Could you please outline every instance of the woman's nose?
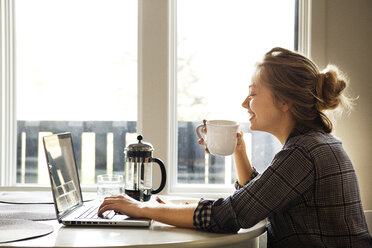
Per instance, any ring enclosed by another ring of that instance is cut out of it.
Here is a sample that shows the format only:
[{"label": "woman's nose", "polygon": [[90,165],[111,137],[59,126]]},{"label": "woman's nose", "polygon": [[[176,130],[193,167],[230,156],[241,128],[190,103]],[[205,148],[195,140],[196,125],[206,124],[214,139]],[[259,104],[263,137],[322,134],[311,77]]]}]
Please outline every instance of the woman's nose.
[{"label": "woman's nose", "polygon": [[244,101],[242,104],[242,107],[247,108],[249,108],[250,97],[248,96]]}]

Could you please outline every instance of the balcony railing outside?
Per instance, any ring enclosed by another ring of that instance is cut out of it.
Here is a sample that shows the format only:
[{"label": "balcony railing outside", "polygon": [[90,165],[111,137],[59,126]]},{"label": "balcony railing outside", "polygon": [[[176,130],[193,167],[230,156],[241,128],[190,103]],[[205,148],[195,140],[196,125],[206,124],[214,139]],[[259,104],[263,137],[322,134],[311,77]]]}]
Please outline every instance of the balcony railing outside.
[{"label": "balcony railing outside", "polygon": [[[17,183],[49,183],[47,174],[45,157],[42,142],[42,136],[54,133],[71,132],[80,179],[83,184],[93,184],[97,175],[107,173],[124,173],[124,156],[123,149],[129,143],[136,141],[136,121],[131,121],[17,121]],[[226,184],[232,183],[235,176],[232,156],[224,157],[206,155],[203,148],[198,145],[195,129],[201,122],[178,122],[178,160],[177,177],[179,183]],[[246,146],[252,149],[251,162],[260,170],[267,166],[274,154],[275,150],[272,137],[259,132],[250,132],[248,123],[241,123],[240,128],[251,143]]]}]

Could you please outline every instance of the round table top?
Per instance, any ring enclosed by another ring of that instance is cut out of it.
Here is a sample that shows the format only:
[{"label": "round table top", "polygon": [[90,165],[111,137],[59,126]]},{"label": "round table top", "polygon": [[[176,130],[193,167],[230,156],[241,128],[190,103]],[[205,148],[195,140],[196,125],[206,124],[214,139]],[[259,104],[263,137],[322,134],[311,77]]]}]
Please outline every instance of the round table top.
[{"label": "round table top", "polygon": [[[257,237],[266,232],[266,220],[261,221],[254,226],[248,229],[241,229],[238,234],[225,234],[211,233],[193,229],[181,228],[154,221],[150,227],[141,227],[75,226],[65,226],[61,224],[55,219],[46,218],[36,222],[53,229],[53,232],[43,236],[17,241],[4,243],[0,243],[0,247],[98,247],[152,247],[156,248],[165,247],[193,248],[198,247],[257,247]],[[22,193],[13,192],[8,194],[3,193],[0,199],[0,206],[12,207],[9,203],[19,203],[12,206],[19,207],[21,203],[29,203],[21,206],[26,207],[35,207],[39,205],[27,205],[35,201],[38,203],[48,200],[46,203],[50,203],[51,200],[48,193],[22,192],[31,196],[19,195]],[[169,197],[162,196],[162,200],[166,201],[169,204],[182,204],[195,203],[198,199],[194,198],[176,197],[173,196]],[[19,202],[21,198],[24,202]]]},{"label": "round table top", "polygon": [[32,239],[21,241],[0,244],[0,246],[15,247],[138,247],[153,247],[157,248],[164,247],[226,247],[228,246],[235,247],[234,244],[241,244],[257,237],[266,231],[266,221],[262,221],[251,228],[240,230],[238,234],[226,234],[210,233],[192,229],[180,228],[164,224],[154,221],[150,227],[91,227],[87,226],[81,227],[68,227],[58,223],[56,219],[52,221],[39,221],[42,223],[53,226],[54,231],[47,235]]}]

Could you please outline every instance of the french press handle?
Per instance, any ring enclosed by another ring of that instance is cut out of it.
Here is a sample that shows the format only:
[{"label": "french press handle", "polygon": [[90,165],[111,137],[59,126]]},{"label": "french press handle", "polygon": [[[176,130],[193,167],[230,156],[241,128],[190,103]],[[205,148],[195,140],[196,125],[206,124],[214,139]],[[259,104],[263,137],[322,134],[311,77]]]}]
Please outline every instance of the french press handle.
[{"label": "french press handle", "polygon": [[166,172],[164,164],[161,159],[155,158],[150,158],[150,162],[154,162],[158,164],[161,170],[161,183],[158,189],[154,190],[151,191],[152,194],[156,194],[162,191],[165,186],[166,180]]}]

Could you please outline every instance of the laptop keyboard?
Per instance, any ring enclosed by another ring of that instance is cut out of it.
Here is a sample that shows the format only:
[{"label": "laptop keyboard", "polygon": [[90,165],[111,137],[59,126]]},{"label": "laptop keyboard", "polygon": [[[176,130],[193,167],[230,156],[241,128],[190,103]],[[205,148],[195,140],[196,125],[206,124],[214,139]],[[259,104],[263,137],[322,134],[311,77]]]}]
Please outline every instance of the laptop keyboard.
[{"label": "laptop keyboard", "polygon": [[115,215],[115,211],[112,211],[114,210],[104,212],[102,217],[100,217],[97,215],[99,206],[92,206],[89,208],[79,216],[78,215],[77,219],[103,219],[101,218],[108,219],[112,219]]}]

